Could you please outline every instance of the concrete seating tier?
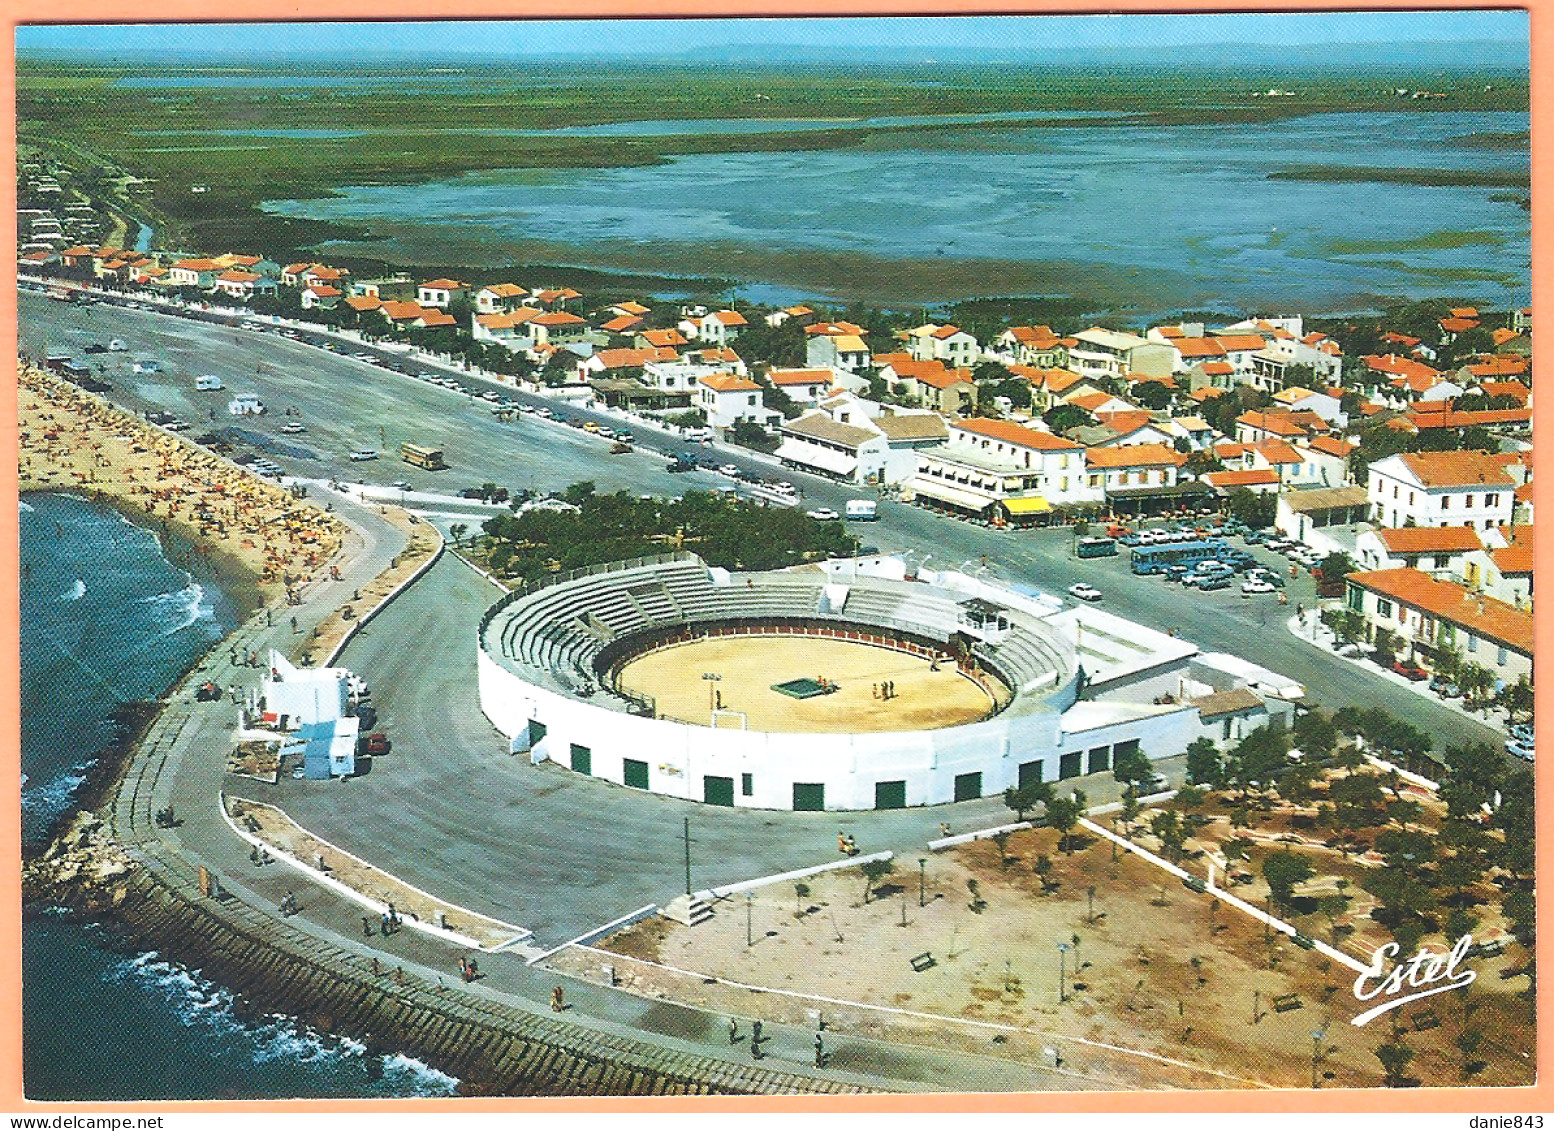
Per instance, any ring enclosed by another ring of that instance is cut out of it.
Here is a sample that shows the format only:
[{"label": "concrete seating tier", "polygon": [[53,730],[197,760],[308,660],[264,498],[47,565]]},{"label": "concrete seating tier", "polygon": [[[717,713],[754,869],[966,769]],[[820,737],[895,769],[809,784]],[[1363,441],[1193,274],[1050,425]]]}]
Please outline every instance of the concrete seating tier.
[{"label": "concrete seating tier", "polygon": [[[626,713],[639,708],[596,675],[601,654],[608,646],[615,655],[634,636],[663,641],[663,630],[684,624],[691,640],[697,627],[768,621],[830,622],[912,639],[946,643],[957,630],[959,602],[921,585],[884,581],[851,585],[848,599],[841,613],[820,612],[826,576],[818,572],[736,575],[718,585],[702,561],[688,558],[590,574],[538,589],[498,611],[484,629],[482,643],[491,655],[532,683],[571,695],[585,686],[599,687],[591,702]],[[1042,628],[1018,625],[996,645],[978,645],[977,655],[1015,690],[1054,671],[1060,684],[1071,671],[1073,662]]]}]

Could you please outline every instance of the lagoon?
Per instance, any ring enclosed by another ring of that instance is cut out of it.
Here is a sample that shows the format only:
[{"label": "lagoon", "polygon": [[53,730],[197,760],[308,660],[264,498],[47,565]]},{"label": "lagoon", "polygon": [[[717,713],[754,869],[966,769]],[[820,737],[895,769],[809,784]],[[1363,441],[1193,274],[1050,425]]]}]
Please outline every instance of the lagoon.
[{"label": "lagoon", "polygon": [[[876,136],[850,148],[686,155],[652,167],[524,170],[522,144],[514,144],[513,168],[409,186],[343,186],[332,199],[268,201],[271,212],[393,229],[412,217],[420,247],[437,231],[495,249],[534,242],[571,249],[574,263],[632,269],[686,270],[697,246],[718,251],[707,267],[740,278],[835,294],[823,257],[845,255],[880,263],[876,300],[892,296],[891,263],[918,264],[893,297],[913,302],[960,296],[924,293],[922,264],[961,261],[988,264],[980,293],[1028,293],[998,276],[1029,284],[1033,272],[1046,280],[1045,293],[1075,293],[1102,277],[1118,303],[1156,307],[1224,306],[1316,310],[1349,309],[1375,295],[1461,294],[1494,305],[1526,304],[1530,255],[1530,219],[1511,191],[1392,183],[1271,180],[1269,174],[1300,167],[1434,169],[1525,175],[1527,153],[1472,144],[1468,135],[1526,131],[1526,113],[1440,111],[1318,114],[1266,123],[1035,125],[1006,121]],[[374,249],[393,251],[392,237]]]}]

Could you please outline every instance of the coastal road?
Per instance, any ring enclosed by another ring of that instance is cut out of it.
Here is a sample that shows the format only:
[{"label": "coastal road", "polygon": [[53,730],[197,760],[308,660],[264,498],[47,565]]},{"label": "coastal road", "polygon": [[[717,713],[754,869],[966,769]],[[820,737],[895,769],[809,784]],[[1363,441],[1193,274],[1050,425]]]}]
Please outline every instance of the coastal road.
[{"label": "coastal road", "polygon": [[[223,429],[241,448],[268,456],[293,475],[386,484],[406,478],[415,489],[453,494],[461,487],[491,481],[510,488],[553,490],[590,478],[601,490],[666,495],[730,484],[709,470],[671,476],[660,453],[685,449],[685,443],[638,428],[637,452],[608,456],[608,443],[575,428],[525,415],[499,422],[484,401],[279,336],[110,305],[76,306],[24,291],[19,296],[22,348],[35,356],[64,349],[85,360],[84,346],[121,337],[129,351],[91,357],[106,367],[112,399],[137,412],[168,411],[206,429]],[[1233,652],[1306,685],[1310,699],[1330,709],[1349,704],[1382,706],[1435,737],[1436,749],[1477,742],[1501,748],[1503,734],[1373,668],[1342,661],[1287,632],[1284,621],[1297,603],[1312,607],[1316,598],[1309,576],[1290,582],[1290,607],[1281,609],[1269,593],[1246,601],[1235,589],[1203,594],[1127,573],[1126,558],[1074,560],[1068,530],[998,531],[912,506],[883,500],[877,524],[855,524],[854,533],[883,550],[930,554],[929,568],[978,567],[986,556],[992,576],[1059,593],[1079,579],[1102,588],[1109,611],[1161,630],[1172,628],[1207,650]],[[827,506],[840,512],[847,500],[865,493],[857,487],[782,470],[801,490],[804,506]],[[453,468],[433,473],[411,468],[392,455],[405,440],[443,447]],[[564,418],[620,425],[618,419],[504,388],[501,394],[515,401],[553,406]],[[224,414],[231,391],[256,391],[272,411],[265,416],[234,418]],[[771,462],[736,448],[719,446],[716,458],[762,476],[775,474]],[[220,375],[228,388],[218,393],[195,393],[194,377],[205,372]],[[130,372],[132,358],[161,360],[165,371],[144,376]],[[384,453],[372,463],[352,463],[347,454],[359,446]],[[287,419],[300,419],[309,431],[291,437],[278,430]],[[467,375],[459,379],[473,392],[494,386]],[[1284,567],[1283,558],[1254,549],[1269,565]]]}]

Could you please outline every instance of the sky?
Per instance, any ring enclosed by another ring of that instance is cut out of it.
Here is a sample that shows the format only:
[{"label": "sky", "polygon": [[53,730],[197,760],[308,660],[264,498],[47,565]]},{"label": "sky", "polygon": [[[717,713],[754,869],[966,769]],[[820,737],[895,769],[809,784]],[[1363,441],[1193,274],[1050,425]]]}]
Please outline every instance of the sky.
[{"label": "sky", "polygon": [[741,44],[832,49],[894,47],[963,51],[983,48],[1003,54],[1022,49],[1043,53],[1079,48],[1200,46],[1209,43],[1298,46],[1331,44],[1490,41],[1526,44],[1529,26],[1525,11],[1451,11],[1425,12],[1226,13],[1222,14],[1095,16],[659,20],[566,20],[519,22],[216,24],[30,26],[16,28],[18,50],[83,49],[111,52],[118,57],[175,52],[264,54],[270,56],[409,55],[534,57],[588,54],[648,56]]}]

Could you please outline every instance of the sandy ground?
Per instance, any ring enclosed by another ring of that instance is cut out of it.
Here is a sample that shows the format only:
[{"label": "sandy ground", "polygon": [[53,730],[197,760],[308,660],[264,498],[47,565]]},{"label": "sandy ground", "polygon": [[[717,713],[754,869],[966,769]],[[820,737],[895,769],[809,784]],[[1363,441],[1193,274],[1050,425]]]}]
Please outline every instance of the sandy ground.
[{"label": "sandy ground", "polygon": [[278,741],[240,741],[228,756],[227,766],[228,772],[273,784],[278,780],[280,761]]},{"label": "sandy ground", "polygon": [[19,367],[19,474],[21,490],[67,490],[108,501],[141,517],[151,526],[177,530],[192,539],[201,554],[231,564],[235,583],[257,578],[258,597],[265,602],[286,596],[324,573],[341,546],[344,528],[338,519],[177,436],[162,431],[47,372],[24,365]]},{"label": "sandy ground", "polygon": [[450,908],[383,871],[321,841],[293,821],[284,811],[269,805],[237,797],[226,798],[227,812],[266,844],[312,866],[321,856],[324,870],[332,878],[380,904],[392,904],[401,917],[432,924],[438,911],[446,912],[446,928],[473,939],[488,948],[508,941],[522,933],[521,929],[474,913]]},{"label": "sandy ground", "polygon": [[[995,707],[990,693],[947,662],[934,672],[928,660],[899,651],[843,640],[772,635],[757,637],[718,637],[656,650],[624,666],[618,681],[628,689],[654,698],[659,716],[706,726],[710,720],[713,691],[720,696],[723,709],[744,712],[748,730],[821,733],[934,729],[963,724],[983,718]],[[800,700],[772,690],[772,684],[803,678],[824,678],[839,686],[837,691]],[[876,698],[877,685],[888,681],[895,684],[895,698]],[[714,683],[700,678],[709,671],[722,677]]]},{"label": "sandy ground", "polygon": [[[1323,1087],[1377,1087],[1383,1080],[1374,1048],[1388,1039],[1386,1018],[1356,1029],[1353,972],[1265,928],[1126,852],[1114,863],[1109,845],[1095,838],[1069,856],[1059,852],[1053,830],[1014,833],[1002,865],[998,846],[986,840],[927,858],[922,908],[915,859],[901,859],[881,893],[864,903],[864,878],[855,868],[811,878],[803,900],[790,882],[759,890],[747,908],[742,897],[721,901],[712,920],[694,929],[654,918],[598,944],[612,953],[575,948],[550,960],[582,977],[600,978],[603,962],[613,962],[623,985],[644,995],[690,1001],[733,1014],[812,1023],[820,1010],[829,1028],[976,1051],[1049,1067],[1055,1049],[1068,1070],[1099,1081],[1139,1088],[1311,1087],[1314,1058]],[[1417,1056],[1409,1072],[1429,1085],[1459,1085],[1462,1057],[1452,1045],[1468,1023],[1486,1032],[1479,1084],[1527,1084],[1532,1078],[1531,1007],[1513,994],[1526,980],[1501,981],[1486,969],[1477,986],[1394,1012]],[[1033,865],[1041,855],[1053,864],[1046,891]],[[1440,1024],[1415,1032],[1415,1019],[1431,1012]],[[910,960],[926,953],[934,963],[919,972]]]}]

